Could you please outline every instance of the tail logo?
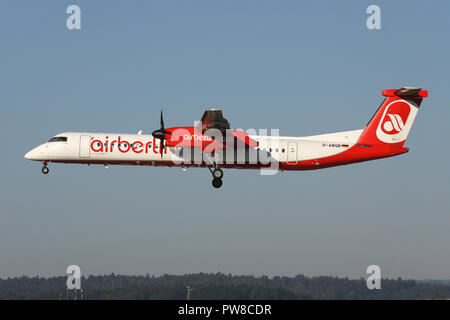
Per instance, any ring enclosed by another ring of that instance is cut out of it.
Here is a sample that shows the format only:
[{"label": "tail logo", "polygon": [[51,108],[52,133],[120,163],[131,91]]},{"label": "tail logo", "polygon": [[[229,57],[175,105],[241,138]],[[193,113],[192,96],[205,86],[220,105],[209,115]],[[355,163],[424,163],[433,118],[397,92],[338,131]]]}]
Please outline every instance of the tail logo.
[{"label": "tail logo", "polygon": [[400,115],[398,114],[387,114],[383,123],[382,128],[385,133],[390,134],[396,134],[403,130],[404,126],[404,122]]},{"label": "tail logo", "polygon": [[411,102],[401,99],[391,102],[386,108],[382,116],[376,132],[378,139],[387,143],[393,143],[400,142],[405,140],[411,127],[412,123],[417,112],[417,108],[411,104]]},{"label": "tail logo", "polygon": [[411,109],[409,104],[403,100],[398,100],[391,104],[386,108],[386,112],[381,123],[381,128],[384,133],[392,135],[400,133],[404,128],[409,115]]}]

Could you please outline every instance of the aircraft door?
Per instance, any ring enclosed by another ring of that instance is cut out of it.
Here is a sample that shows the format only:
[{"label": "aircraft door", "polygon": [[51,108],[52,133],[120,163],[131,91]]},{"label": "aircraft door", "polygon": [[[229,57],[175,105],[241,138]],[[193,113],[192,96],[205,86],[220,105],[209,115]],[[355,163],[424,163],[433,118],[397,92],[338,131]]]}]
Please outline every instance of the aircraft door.
[{"label": "aircraft door", "polygon": [[90,148],[91,136],[85,135],[81,135],[80,138],[79,150],[79,154],[80,158],[89,158],[90,156]]},{"label": "aircraft door", "polygon": [[298,150],[297,143],[288,143],[288,149],[287,151],[288,155],[288,159],[287,163],[290,164],[297,164]]}]

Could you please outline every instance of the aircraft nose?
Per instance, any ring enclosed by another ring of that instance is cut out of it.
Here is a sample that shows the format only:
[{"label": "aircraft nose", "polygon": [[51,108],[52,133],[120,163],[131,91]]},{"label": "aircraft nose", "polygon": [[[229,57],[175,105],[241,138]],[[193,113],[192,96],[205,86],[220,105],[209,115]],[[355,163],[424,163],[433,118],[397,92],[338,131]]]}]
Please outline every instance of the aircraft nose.
[{"label": "aircraft nose", "polygon": [[28,152],[24,155],[24,158],[28,160],[36,160],[37,158],[37,154],[34,148],[33,150],[32,150]]},{"label": "aircraft nose", "polygon": [[36,147],[28,152],[24,155],[24,158],[28,160],[41,160],[40,158],[42,152],[39,152],[39,150],[36,150],[40,147]]}]

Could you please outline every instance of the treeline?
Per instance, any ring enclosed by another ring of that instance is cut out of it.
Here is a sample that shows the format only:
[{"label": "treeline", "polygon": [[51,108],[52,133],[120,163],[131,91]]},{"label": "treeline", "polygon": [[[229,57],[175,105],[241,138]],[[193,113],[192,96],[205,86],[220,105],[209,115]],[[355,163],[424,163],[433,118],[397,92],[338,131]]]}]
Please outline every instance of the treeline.
[{"label": "treeline", "polygon": [[66,291],[66,284],[67,278],[63,276],[48,278],[23,276],[14,278],[0,279],[0,299],[84,299],[88,300],[109,299],[170,299],[183,300],[187,298],[187,286],[191,287],[190,294],[190,299],[232,299],[255,300],[310,299],[441,299],[450,298],[450,284],[443,282],[432,281],[426,282],[418,282],[414,280],[392,279],[382,279],[381,284],[381,290],[368,290],[365,279],[355,280],[344,278],[322,276],[318,277],[308,277],[300,275],[294,277],[236,276],[219,273],[213,274],[198,273],[179,276],[171,275],[165,275],[157,277],[148,275],[144,276],[107,275],[83,277],[81,281],[83,292],[78,291],[75,298],[74,290]]}]

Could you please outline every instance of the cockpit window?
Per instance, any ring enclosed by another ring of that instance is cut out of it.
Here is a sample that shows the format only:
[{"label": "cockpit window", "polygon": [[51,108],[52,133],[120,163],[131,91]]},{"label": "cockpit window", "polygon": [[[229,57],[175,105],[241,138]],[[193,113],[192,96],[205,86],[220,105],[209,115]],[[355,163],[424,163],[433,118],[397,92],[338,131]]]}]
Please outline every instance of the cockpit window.
[{"label": "cockpit window", "polygon": [[67,137],[54,137],[52,138],[47,142],[67,142]]}]

